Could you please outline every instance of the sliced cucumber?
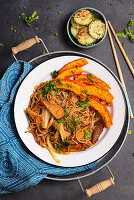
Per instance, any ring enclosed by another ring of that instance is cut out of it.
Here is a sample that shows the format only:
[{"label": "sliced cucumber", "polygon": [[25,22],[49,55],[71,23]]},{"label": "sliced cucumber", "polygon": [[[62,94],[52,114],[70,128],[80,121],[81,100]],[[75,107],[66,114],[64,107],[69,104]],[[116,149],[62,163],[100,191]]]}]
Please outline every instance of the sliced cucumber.
[{"label": "sliced cucumber", "polygon": [[93,14],[89,11],[84,9],[83,9],[79,11],[74,15],[74,21],[79,24],[82,25],[88,25],[94,18]]},{"label": "sliced cucumber", "polygon": [[100,19],[96,19],[90,23],[88,29],[89,27],[89,33],[92,37],[96,39],[100,39],[104,36],[105,32],[105,25]]},{"label": "sliced cucumber", "polygon": [[78,33],[77,38],[78,42],[82,45],[89,46],[93,45],[96,41],[97,40],[93,38],[89,35],[88,31],[88,28],[86,27],[82,28]]},{"label": "sliced cucumber", "polygon": [[70,30],[72,35],[76,38],[78,34],[79,30],[77,29],[73,26],[72,25]]},{"label": "sliced cucumber", "polygon": [[81,29],[83,26],[75,22],[73,17],[72,16],[71,21],[72,26],[76,28],[77,29]]}]

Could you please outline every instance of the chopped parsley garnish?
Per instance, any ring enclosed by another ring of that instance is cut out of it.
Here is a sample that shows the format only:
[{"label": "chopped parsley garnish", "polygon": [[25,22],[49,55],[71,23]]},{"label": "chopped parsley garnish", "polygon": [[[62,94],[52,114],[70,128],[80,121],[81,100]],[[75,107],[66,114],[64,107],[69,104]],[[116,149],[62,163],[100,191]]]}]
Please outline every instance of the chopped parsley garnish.
[{"label": "chopped parsley garnish", "polygon": [[57,12],[60,14],[63,12],[61,11]]},{"label": "chopped parsley garnish", "polygon": [[24,6],[24,9],[26,9],[26,6]]},{"label": "chopped parsley garnish", "polygon": [[55,36],[59,36],[59,33],[55,32],[54,35]]},{"label": "chopped parsley garnish", "polygon": [[54,148],[57,150],[62,150],[63,148],[64,147],[56,143],[54,143]]},{"label": "chopped parsley garnish", "polygon": [[67,142],[68,140],[72,141],[72,138],[68,137],[65,139],[64,138],[64,142]]},{"label": "chopped parsley garnish", "polygon": [[16,32],[16,25],[13,25],[10,29],[11,31]]},{"label": "chopped parsley garnish", "polygon": [[124,45],[125,45],[123,41],[122,46],[124,49]]},{"label": "chopped parsley garnish", "polygon": [[115,172],[112,172],[112,175],[115,176]]},{"label": "chopped parsley garnish", "polygon": [[63,86],[62,79],[60,78],[55,82],[59,82],[61,85],[62,86]]},{"label": "chopped parsley garnish", "polygon": [[52,72],[51,71],[51,75],[53,79],[56,78],[59,72],[60,71],[56,71],[56,70]]},{"label": "chopped parsley garnish", "polygon": [[94,117],[96,118],[99,117],[99,114],[100,113],[96,112]]},{"label": "chopped parsley garnish", "polygon": [[62,119],[60,120],[56,120],[60,123],[64,123],[68,122],[68,120],[64,120]]},{"label": "chopped parsley garnish", "polygon": [[56,7],[60,7],[60,5],[56,5]]},{"label": "chopped parsley garnish", "polygon": [[87,102],[91,101],[91,98],[90,97],[86,97],[88,98],[84,101]]},{"label": "chopped parsley garnish", "polygon": [[70,85],[66,83],[70,89],[72,86],[72,84],[70,84]]},{"label": "chopped parsley garnish", "polygon": [[42,93],[44,97],[47,97],[47,95],[51,90],[55,90],[57,93],[58,89],[57,86],[55,85],[57,84],[52,81],[49,82],[49,80],[44,87],[42,89]]},{"label": "chopped parsley garnish", "polygon": [[105,123],[106,123],[105,119],[104,122]]},{"label": "chopped parsley garnish", "polygon": [[49,19],[49,22],[52,22],[52,19]]},{"label": "chopped parsley garnish", "polygon": [[91,106],[90,105],[90,104],[84,102],[86,101],[81,101],[83,102],[76,102],[76,106],[78,107],[82,107],[83,109]]},{"label": "chopped parsley garnish", "polygon": [[45,53],[45,51],[42,51],[41,54],[44,55]]},{"label": "chopped parsley garnish", "polygon": [[27,17],[25,14],[25,13],[20,14],[19,17],[19,18],[23,19],[28,26],[32,28],[31,24],[29,24],[33,21],[37,21],[39,18],[40,17],[35,15],[37,15],[37,11],[36,13],[35,9],[31,15]]},{"label": "chopped parsley garnish", "polygon": [[65,112],[65,117],[68,117],[69,115],[69,110],[66,108],[65,107],[64,114]]},{"label": "chopped parsley garnish", "polygon": [[89,138],[89,133],[87,129],[84,129],[84,134],[85,132],[84,138],[87,139]]},{"label": "chopped parsley garnish", "polygon": [[22,39],[24,39],[25,35],[21,32]]},{"label": "chopped parsley garnish", "polygon": [[93,78],[92,76],[94,75],[90,74],[92,73],[88,74],[88,78],[90,79],[92,83],[94,83]]},{"label": "chopped parsley garnish", "polygon": [[132,131],[130,130],[128,130],[128,134],[132,134]]},{"label": "chopped parsley garnish", "polygon": [[120,31],[116,33],[116,36],[121,38],[124,39],[128,36],[126,34],[121,32],[122,31]]},{"label": "chopped parsley garnish", "polygon": [[79,118],[78,118],[73,117],[71,123],[74,123],[77,127],[81,122]]},{"label": "chopped parsley garnish", "polygon": [[130,5],[129,9],[131,10],[132,8]]},{"label": "chopped parsley garnish", "polygon": [[70,124],[72,123],[68,123],[68,126],[72,133],[76,132],[76,129]]}]

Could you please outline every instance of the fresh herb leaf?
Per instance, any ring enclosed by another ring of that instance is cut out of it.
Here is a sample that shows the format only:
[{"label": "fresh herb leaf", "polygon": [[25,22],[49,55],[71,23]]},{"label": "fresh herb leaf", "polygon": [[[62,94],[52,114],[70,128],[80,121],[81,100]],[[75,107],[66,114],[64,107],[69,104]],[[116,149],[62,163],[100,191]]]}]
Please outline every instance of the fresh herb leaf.
[{"label": "fresh herb leaf", "polygon": [[131,130],[128,130],[128,133],[129,135],[133,133],[132,132]]},{"label": "fresh herb leaf", "polygon": [[10,28],[11,32],[14,28],[12,27]]},{"label": "fresh herb leaf", "polygon": [[54,70],[56,71],[51,72],[51,75],[53,79],[56,78],[59,72],[59,69],[58,71]]},{"label": "fresh herb leaf", "polygon": [[125,45],[123,41],[122,46],[124,49],[124,45]]},{"label": "fresh herb leaf", "polygon": [[132,11],[131,13],[130,11],[129,15],[133,15]]},{"label": "fresh herb leaf", "polygon": [[60,14],[63,12],[61,11],[57,12]]},{"label": "fresh herb leaf", "polygon": [[93,74],[89,73],[91,74],[88,74],[88,78],[92,81],[90,82],[95,82],[93,80],[93,76],[92,78]]},{"label": "fresh herb leaf", "polygon": [[74,128],[70,123],[69,124],[68,122],[68,126],[72,133],[76,132],[75,126]]},{"label": "fresh herb leaf", "polygon": [[55,31],[54,36],[59,36],[59,33],[56,33]]},{"label": "fresh herb leaf", "polygon": [[120,31],[116,33],[116,36],[121,38],[124,39],[128,36]]},{"label": "fresh herb leaf", "polygon": [[85,132],[84,138],[87,139],[89,138],[89,133],[87,129],[84,129],[84,134]]},{"label": "fresh herb leaf", "polygon": [[68,140],[72,141],[72,138],[68,137],[65,139],[64,138],[64,142],[67,142]]},{"label": "fresh herb leaf", "polygon": [[48,82],[47,82],[45,86],[44,86],[42,90],[44,91],[42,93],[44,97],[47,97],[47,94],[51,91],[53,90],[58,91],[58,89],[56,85],[57,84],[52,81]]},{"label": "fresh herb leaf", "polygon": [[96,118],[99,117],[99,114],[100,113],[96,112],[94,117]]},{"label": "fresh herb leaf", "polygon": [[131,10],[132,8],[130,5],[129,9]]},{"label": "fresh herb leaf", "polygon": [[60,5],[56,5],[56,7],[60,7]]},{"label": "fresh herb leaf", "polygon": [[67,123],[68,121],[69,120],[64,120],[60,119],[62,120],[56,120],[60,123]]},{"label": "fresh herb leaf", "polygon": [[24,6],[24,9],[26,9],[26,6]]},{"label": "fresh herb leaf", "polygon": [[39,93],[42,94],[42,89],[41,90],[40,88]]},{"label": "fresh herb leaf", "polygon": [[68,117],[69,115],[69,110],[66,108],[65,107],[64,114],[65,112],[65,117]]},{"label": "fresh herb leaf", "polygon": [[128,52],[125,52],[127,56],[128,56]]},{"label": "fresh herb leaf", "polygon": [[79,118],[78,118],[73,117],[71,123],[74,123],[77,127],[81,122]]},{"label": "fresh herb leaf", "polygon": [[84,102],[86,101],[81,101],[83,102],[76,102],[76,106],[79,107],[85,108],[90,107],[90,104],[86,103]]},{"label": "fresh herb leaf", "polygon": [[32,28],[31,24],[29,24],[33,21],[37,21],[39,18],[40,17],[35,15],[37,15],[37,11],[36,13],[35,9],[31,15],[27,17],[25,14],[26,13],[21,13],[19,16],[19,18],[23,19],[28,26]]},{"label": "fresh herb leaf", "polygon": [[112,175],[115,176],[115,172],[112,172]]},{"label": "fresh herb leaf", "polygon": [[49,22],[52,22],[52,19],[49,19]]},{"label": "fresh herb leaf", "polygon": [[21,32],[22,39],[24,39],[25,35]]},{"label": "fresh herb leaf", "polygon": [[54,147],[56,150],[60,150],[60,151],[64,148],[62,146],[56,143],[54,143]]},{"label": "fresh herb leaf", "polygon": [[44,55],[45,53],[45,51],[43,51],[42,50],[41,55]]}]

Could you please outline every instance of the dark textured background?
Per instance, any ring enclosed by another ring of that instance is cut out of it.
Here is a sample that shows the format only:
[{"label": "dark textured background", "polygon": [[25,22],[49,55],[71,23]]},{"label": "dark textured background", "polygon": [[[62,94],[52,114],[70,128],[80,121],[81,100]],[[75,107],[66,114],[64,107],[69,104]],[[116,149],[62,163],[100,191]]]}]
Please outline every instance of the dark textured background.
[{"label": "dark textured background", "polygon": [[[110,20],[114,28],[114,29],[123,31],[127,24],[130,18],[133,18],[133,15],[129,15],[130,12],[134,12],[134,0],[80,0],[37,0],[0,0],[0,42],[5,46],[0,46],[0,79],[6,70],[15,60],[11,57],[11,47],[15,46],[25,40],[37,35],[44,40],[50,52],[53,51],[72,50],[84,53],[92,56],[98,59],[105,64],[118,76],[109,40],[107,36],[103,43],[98,46],[97,47],[85,50],[74,47],[69,41],[66,32],[66,24],[69,17],[74,11],[82,7],[87,6],[95,8],[103,12],[106,18]],[[91,199],[96,200],[112,200],[116,199],[121,200],[134,200],[134,157],[131,155],[134,153],[134,119],[131,120],[129,129],[132,130],[133,134],[128,135],[122,149],[109,165],[115,173],[115,186],[99,194],[92,196]],[[30,200],[28,199],[37,200],[35,199],[45,200],[62,199],[67,200],[75,199],[79,200],[88,199],[85,194],[81,190],[78,181],[61,182],[46,180],[44,179],[37,185],[33,187],[17,193],[9,194],[0,196],[0,200]],[[134,81],[129,69],[117,45],[115,44],[121,67],[129,96],[133,110],[134,112]],[[17,24],[19,13],[25,12],[28,16],[35,8],[40,18],[37,23],[33,23],[38,29],[27,27],[24,23],[20,22],[20,26],[17,27],[17,33],[10,31],[10,27]],[[91,176],[81,180],[84,188],[90,187],[98,182],[108,178],[109,176],[105,168]],[[44,50],[41,44],[33,46],[28,52],[22,52],[17,55],[17,59],[28,60],[41,54],[42,50]],[[125,49],[128,53],[128,56],[133,66],[134,64],[134,43],[129,42],[127,39],[119,39],[123,42],[125,42]],[[26,36],[23,40],[21,36],[21,32]],[[59,33],[58,37],[54,36],[55,31]],[[132,10],[128,9],[131,5]],[[59,8],[55,6],[59,4]],[[61,14],[57,13],[61,10]],[[52,22],[48,21],[52,18]],[[27,8],[24,10],[24,5]],[[108,5],[110,1],[111,5]],[[45,20],[45,26],[43,23]]]}]

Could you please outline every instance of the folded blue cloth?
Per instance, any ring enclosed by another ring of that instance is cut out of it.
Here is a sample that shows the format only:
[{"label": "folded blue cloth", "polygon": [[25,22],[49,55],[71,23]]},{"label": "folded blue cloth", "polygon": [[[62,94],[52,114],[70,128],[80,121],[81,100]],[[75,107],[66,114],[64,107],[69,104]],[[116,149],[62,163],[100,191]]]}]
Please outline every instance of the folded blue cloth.
[{"label": "folded blue cloth", "polygon": [[60,176],[72,174],[83,171],[93,168],[96,164],[96,162],[80,167],[71,168],[57,167],[46,163],[42,161],[33,155],[25,146],[19,137],[16,128],[14,118],[14,101],[17,90],[20,84],[25,77],[34,67],[28,63],[23,61],[17,61],[10,66],[5,73],[3,77],[0,81],[0,193],[3,194],[12,192],[16,192],[26,188],[34,185],[38,183],[49,174]]}]

